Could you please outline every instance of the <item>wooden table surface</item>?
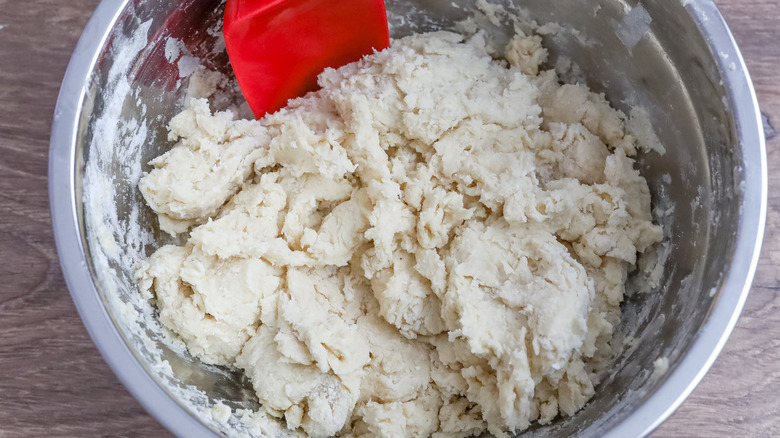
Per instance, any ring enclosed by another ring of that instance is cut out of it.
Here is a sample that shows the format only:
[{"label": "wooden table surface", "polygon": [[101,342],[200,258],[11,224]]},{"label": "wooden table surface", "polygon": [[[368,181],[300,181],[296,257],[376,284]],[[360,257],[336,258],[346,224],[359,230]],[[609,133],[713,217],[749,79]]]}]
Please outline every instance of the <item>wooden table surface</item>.
[{"label": "wooden table surface", "polygon": [[[154,418],[147,414],[111,372],[90,339],[74,307],[60,271],[51,228],[47,188],[47,164],[50,128],[59,86],[75,43],[99,0],[0,0],[0,437],[35,436],[170,436]],[[780,238],[780,192],[775,191],[780,183],[780,136],[768,140],[769,176],[769,208],[762,256],[745,309],[725,348],[705,378],[683,405],[654,433],[654,437],[681,436],[780,437]],[[778,0],[717,0],[741,48],[756,86],[762,111],[780,127],[780,8]]]}]

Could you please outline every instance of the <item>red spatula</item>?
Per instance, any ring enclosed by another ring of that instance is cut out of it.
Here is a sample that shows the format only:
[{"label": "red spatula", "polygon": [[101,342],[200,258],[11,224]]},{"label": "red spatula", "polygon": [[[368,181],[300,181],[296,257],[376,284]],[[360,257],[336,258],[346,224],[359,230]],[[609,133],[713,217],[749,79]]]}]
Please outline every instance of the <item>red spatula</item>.
[{"label": "red spatula", "polygon": [[254,114],[258,118],[284,107],[289,99],[301,96],[317,87],[316,76],[327,67],[339,67],[389,45],[388,27],[383,0],[227,0],[225,11],[223,31],[228,54],[239,85]]}]

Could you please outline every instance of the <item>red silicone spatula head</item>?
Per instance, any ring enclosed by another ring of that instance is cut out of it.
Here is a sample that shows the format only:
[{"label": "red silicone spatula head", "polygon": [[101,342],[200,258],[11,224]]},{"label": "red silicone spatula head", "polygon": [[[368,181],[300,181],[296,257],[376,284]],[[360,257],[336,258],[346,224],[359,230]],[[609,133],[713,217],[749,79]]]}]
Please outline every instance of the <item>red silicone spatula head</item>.
[{"label": "red silicone spatula head", "polygon": [[239,85],[255,116],[259,118],[286,105],[288,100],[302,95],[317,88],[316,76],[327,67],[339,67],[389,45],[388,28],[384,0],[228,0],[226,4],[223,32],[228,54]]}]

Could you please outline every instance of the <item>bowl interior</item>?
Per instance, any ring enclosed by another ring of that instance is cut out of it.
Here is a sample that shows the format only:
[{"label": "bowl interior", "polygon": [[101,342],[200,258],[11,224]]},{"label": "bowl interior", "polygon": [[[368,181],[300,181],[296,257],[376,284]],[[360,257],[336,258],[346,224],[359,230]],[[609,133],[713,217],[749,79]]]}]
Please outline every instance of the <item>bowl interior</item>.
[{"label": "bowl interior", "polygon": [[[559,418],[550,425],[531,427],[527,436],[563,436],[578,432],[586,436],[601,436],[636,410],[664,383],[664,378],[651,378],[654,359],[666,356],[673,371],[691,346],[718,297],[734,251],[739,216],[742,157],[729,98],[716,60],[692,15],[681,2],[600,0],[595,2],[526,0],[518,8],[513,1],[493,1],[543,25],[545,45],[551,50],[551,63],[572,61],[571,76],[604,93],[613,105],[627,112],[635,105],[643,107],[667,153],[640,155],[639,166],[651,189],[655,218],[664,226],[665,242],[657,248],[658,260],[648,258],[643,263],[655,263],[662,282],[650,292],[630,294],[623,306],[623,319],[615,341],[619,348],[613,364],[592,400],[575,416]],[[164,244],[178,241],[159,231],[155,215],[147,208],[136,186],[141,174],[150,169],[147,163],[172,145],[167,139],[166,122],[182,107],[189,76],[196,63],[225,72],[230,71],[219,29],[223,3],[218,0],[157,1],[126,1],[94,65],[81,108],[76,146],[76,208],[89,267],[104,305],[133,354],[159,384],[193,414],[219,400],[234,408],[256,408],[258,404],[248,382],[240,372],[202,364],[187,354],[182,345],[161,328],[150,305],[141,299],[133,279],[134,264]],[[458,21],[474,15],[476,7],[472,1],[431,0],[387,0],[391,33],[395,38],[415,32],[452,28]],[[507,22],[496,26],[483,18],[482,24],[497,40],[508,39],[513,26]],[[204,419],[205,426],[224,434],[225,426]],[[647,279],[631,277],[634,290]]]}]

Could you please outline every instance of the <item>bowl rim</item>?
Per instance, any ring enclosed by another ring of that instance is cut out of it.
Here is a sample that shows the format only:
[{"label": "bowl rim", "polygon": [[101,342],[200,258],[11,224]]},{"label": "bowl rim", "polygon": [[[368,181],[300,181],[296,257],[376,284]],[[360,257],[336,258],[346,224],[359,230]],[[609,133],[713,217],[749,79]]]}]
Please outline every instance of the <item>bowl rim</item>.
[{"label": "bowl rim", "polygon": [[115,24],[131,0],[101,0],[84,29],[69,62],[59,93],[55,110],[50,141],[48,176],[49,197],[55,241],[61,268],[69,291],[84,325],[103,358],[122,383],[140,404],[168,430],[177,436],[196,437],[217,436],[175,400],[157,383],[136,358],[115,326],[102,301],[89,268],[78,219],[76,180],[76,145],[80,115],[88,93],[86,85]]},{"label": "bowl rim", "polygon": [[684,0],[683,5],[705,38],[722,79],[735,121],[736,137],[741,148],[744,181],[739,190],[741,201],[733,256],[708,315],[689,348],[677,366],[666,373],[665,380],[642,405],[608,431],[603,437],[616,438],[631,436],[646,436],[667,419],[687,398],[708,371],[723,348],[735,326],[749,293],[760,255],[766,220],[768,182],[766,149],[762,118],[754,88],[746,65],[737,44],[722,15],[712,0]]},{"label": "bowl rim", "polygon": [[[725,21],[712,0],[687,0],[682,3],[705,38],[720,73],[732,107],[738,141],[741,146],[744,178],[734,254],[710,313],[679,364],[668,371],[664,381],[643,404],[607,431],[604,437],[646,436],[676,410],[708,371],[734,328],[748,294],[757,265],[764,233],[767,204],[767,173],[766,150],[762,121],[757,99],[745,62]],[[63,275],[75,305],[88,332],[104,359],[123,384],[150,414],[175,435],[188,437],[215,436],[214,432],[195,417],[158,384],[135,357],[114,325],[101,299],[88,265],[77,213],[76,146],[80,115],[88,92],[86,85],[115,24],[131,0],[101,0],[79,39],[68,66],[58,96],[51,133],[48,174],[49,199],[56,246]]]}]

